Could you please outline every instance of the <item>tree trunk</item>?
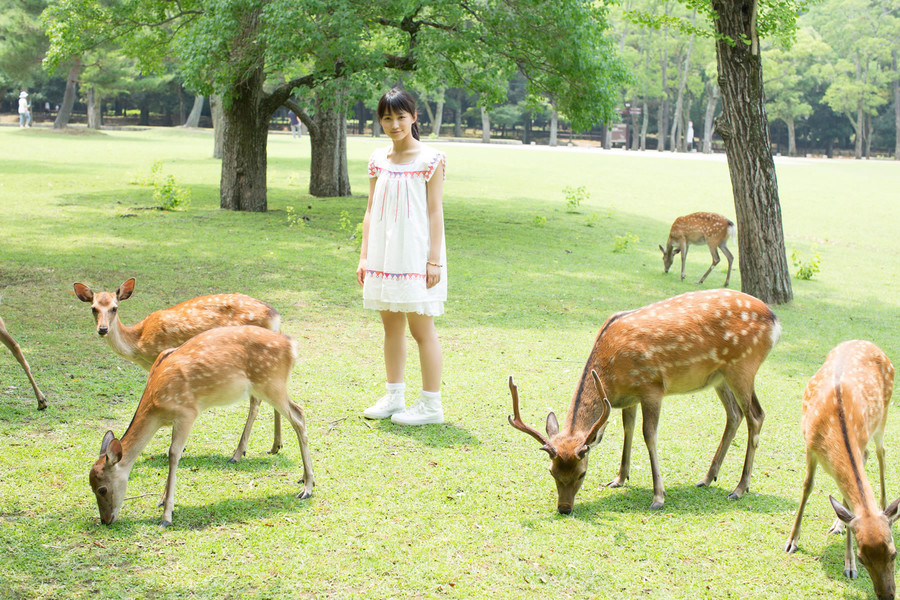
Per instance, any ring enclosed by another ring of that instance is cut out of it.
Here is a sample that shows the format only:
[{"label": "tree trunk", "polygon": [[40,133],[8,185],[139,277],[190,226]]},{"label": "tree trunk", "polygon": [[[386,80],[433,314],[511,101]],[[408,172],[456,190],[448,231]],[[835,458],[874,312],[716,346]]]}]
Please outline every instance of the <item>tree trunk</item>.
[{"label": "tree trunk", "polygon": [[199,122],[204,104],[205,98],[201,95],[195,95],[193,106],[183,126],[186,128],[196,128],[199,126]]},{"label": "tree trunk", "polygon": [[62,129],[68,126],[76,96],[76,90],[78,77],[81,64],[79,57],[70,68],[67,78],[63,100],[53,126],[54,129]]},{"label": "tree trunk", "polygon": [[[636,99],[632,101],[630,110],[631,114],[631,121],[630,134],[631,132],[630,149],[633,151],[637,151],[640,146],[640,140],[639,133],[637,107],[638,104]],[[626,142],[626,150],[628,145]]]},{"label": "tree trunk", "polygon": [[797,156],[795,129],[795,122],[793,117],[790,116],[784,120],[786,121],[788,132],[788,144],[789,142],[788,155],[791,156]]},{"label": "tree trunk", "polygon": [[736,42],[732,46],[724,38],[716,41],[717,65],[724,112],[716,119],[716,127],[725,144],[734,197],[739,245],[739,262],[742,290],[769,304],[788,303],[793,297],[785,250],[776,174],[769,141],[759,44],[756,30],[757,12],[756,0],[712,0],[712,6],[717,15],[715,26],[718,33]]},{"label": "tree trunk", "polygon": [[318,197],[341,197],[351,195],[346,154],[346,109],[343,103],[333,99],[333,93],[329,92],[329,98],[322,97],[323,92],[316,92],[314,126],[309,128],[311,155],[309,193]]},{"label": "tree trunk", "polygon": [[490,121],[489,116],[484,106],[480,107],[481,112],[482,130],[482,143],[490,143],[490,137],[491,133],[490,128]]},{"label": "tree trunk", "polygon": [[645,96],[642,103],[642,120],[640,136],[640,151],[646,151],[646,140],[649,123],[648,104]]},{"label": "tree trunk", "polygon": [[554,147],[558,146],[558,113],[555,108],[551,108],[551,115],[549,137],[549,146]]},{"label": "tree trunk", "polygon": [[440,98],[440,99],[437,103],[435,113],[432,132],[435,137],[439,137],[442,125],[444,106],[444,97],[442,92]]},{"label": "tree trunk", "polygon": [[218,94],[213,94],[209,96],[210,104],[210,109],[214,132],[214,145],[213,158],[222,158],[224,153],[223,149],[224,143],[224,133],[225,124],[222,95]]},{"label": "tree trunk", "polygon": [[263,69],[258,69],[233,90],[231,98],[224,102],[223,151],[220,190],[220,208],[228,210],[262,212],[267,210],[267,185],[266,178],[267,158],[268,114],[263,115],[260,105],[262,90]]},{"label": "tree trunk", "polygon": [[720,94],[718,86],[715,82],[708,82],[706,86],[708,95],[704,123],[704,130],[703,153],[708,154],[712,152],[711,144],[713,129],[713,119]]},{"label": "tree trunk", "polygon": [[95,129],[99,130],[101,127],[101,98],[96,92],[96,88],[92,85],[88,91],[87,100],[87,127],[90,129]]},{"label": "tree trunk", "polygon": [[677,93],[676,102],[671,132],[671,142],[670,140],[671,151],[684,150],[684,145],[678,136],[683,136],[684,130],[682,127],[682,122],[684,95],[689,72],[694,38],[694,35],[691,35],[686,55],[684,61],[682,75]]},{"label": "tree trunk", "polygon": [[898,49],[892,50],[892,65],[894,76],[893,87],[895,122],[895,145],[894,160],[900,160],[900,70],[898,70]]}]

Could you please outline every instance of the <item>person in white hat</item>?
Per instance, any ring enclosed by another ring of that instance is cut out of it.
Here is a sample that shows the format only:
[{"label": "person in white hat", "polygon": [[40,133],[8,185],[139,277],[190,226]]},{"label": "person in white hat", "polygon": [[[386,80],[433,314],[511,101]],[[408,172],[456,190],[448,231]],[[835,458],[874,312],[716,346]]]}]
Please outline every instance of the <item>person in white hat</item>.
[{"label": "person in white hat", "polygon": [[31,127],[32,122],[30,101],[27,100],[28,94],[24,89],[19,96],[18,110],[20,127]]}]

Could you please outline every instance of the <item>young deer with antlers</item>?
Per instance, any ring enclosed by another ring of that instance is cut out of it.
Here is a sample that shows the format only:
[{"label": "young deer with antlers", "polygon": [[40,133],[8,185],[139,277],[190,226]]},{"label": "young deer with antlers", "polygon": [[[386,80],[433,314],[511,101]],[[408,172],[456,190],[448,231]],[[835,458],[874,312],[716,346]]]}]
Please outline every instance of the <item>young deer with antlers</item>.
[{"label": "young deer with antlers", "polygon": [[698,212],[676,218],[671,228],[666,247],[658,246],[663,255],[664,272],[668,273],[674,259],[675,254],[681,253],[681,280],[685,279],[685,263],[689,246],[707,244],[712,258],[712,264],[697,283],[703,283],[712,270],[720,261],[717,249],[721,249],[728,262],[728,269],[724,286],[728,286],[734,257],[727,247],[727,241],[735,235],[735,224],[722,215],[708,212]]},{"label": "young deer with antlers", "polygon": [[131,423],[120,440],[109,430],[104,437],[99,458],[91,468],[89,479],[97,501],[102,523],[107,525],[115,521],[124,500],[131,469],[143,449],[162,426],[172,425],[172,439],[169,451],[169,470],[165,491],[160,506],[164,506],[162,526],[171,525],[174,508],[174,489],[178,463],[192,426],[199,413],[212,407],[228,405],[252,397],[260,398],[270,404],[290,422],[296,432],[301,451],[304,488],[297,497],[304,500],[312,495],[314,480],[302,408],[290,400],[287,393],[288,379],[298,352],[294,340],[270,330],[254,326],[213,328],[196,336],[178,348],[161,353],[150,370],[148,382]]},{"label": "young deer with antlers", "polygon": [[[797,551],[803,512],[814,483],[815,472],[819,463],[833,477],[842,495],[843,505],[829,495],[830,502],[838,518],[830,533],[841,533],[842,523],[847,525],[844,564],[844,575],[855,579],[858,574],[852,539],[856,537],[859,559],[870,574],[878,599],[893,599],[895,595],[894,563],[897,552],[892,537],[891,526],[900,516],[900,497],[885,509],[885,457],[883,437],[893,386],[894,368],[887,356],[872,342],[854,340],[841,343],[829,353],[823,365],[811,379],[804,392],[802,407],[802,428],[806,444],[807,468],[799,507],[785,551],[791,553]],[[880,476],[880,499],[877,505],[872,487],[866,476],[864,465],[868,453],[866,449],[870,440],[874,441]]]},{"label": "young deer with antlers", "polygon": [[12,353],[23,369],[33,388],[34,393],[38,402],[38,410],[43,410],[47,407],[46,398],[39,388],[31,372],[30,366],[24,356],[20,347],[8,332],[1,317],[0,319],[0,340]]},{"label": "young deer with antlers", "polygon": [[[90,288],[80,283],[74,283],[75,294],[82,301],[91,304],[98,335],[105,338],[115,353],[148,371],[162,351],[179,346],[204,331],[223,326],[255,325],[278,332],[280,328],[280,317],[277,311],[267,303],[242,294],[221,294],[197,297],[168,308],[155,311],[133,326],[125,326],[118,317],[118,303],[130,298],[134,290],[135,278],[125,281],[115,292],[92,292]],[[228,462],[237,462],[246,452],[250,434],[260,406],[260,400],[251,396],[249,414],[238,445]],[[282,446],[280,415],[276,412],[274,422],[274,439],[270,453],[276,454]]]},{"label": "young deer with antlers", "polygon": [[764,414],[753,388],[756,372],[778,339],[781,328],[775,316],[763,302],[749,295],[729,290],[711,290],[687,293],[631,311],[621,312],[610,317],[601,328],[572,399],[564,426],[560,428],[554,413],[547,415],[547,437],[523,422],[520,416],[516,389],[510,377],[514,416],[509,418],[511,425],[538,440],[551,459],[551,472],[557,484],[559,513],[570,514],[586,473],[589,451],[601,441],[609,414],[608,406],[622,410],[624,444],[618,476],[607,486],[618,487],[624,485],[630,474],[631,449],[637,409],[641,408],[643,436],[648,449],[653,482],[652,510],[664,505],[665,494],[657,456],[657,431],[662,399],[666,395],[691,393],[709,386],[714,387],[726,411],[726,427],[708,473],[697,485],[706,487],[716,480],[721,464],[743,418],[747,418],[749,436],[742,475],[730,498],[739,498],[747,491]]}]

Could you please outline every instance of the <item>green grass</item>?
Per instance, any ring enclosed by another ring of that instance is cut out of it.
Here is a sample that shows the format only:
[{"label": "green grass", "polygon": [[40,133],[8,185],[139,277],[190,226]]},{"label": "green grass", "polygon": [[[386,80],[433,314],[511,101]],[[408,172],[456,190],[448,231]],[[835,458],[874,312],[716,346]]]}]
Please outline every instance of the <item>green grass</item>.
[{"label": "green grass", "polygon": [[[652,490],[645,446],[637,436],[631,478],[625,489],[605,489],[618,465],[622,434],[617,412],[593,458],[573,515],[559,516],[546,456],[534,441],[505,423],[511,409],[506,377],[515,375],[526,421],[539,427],[550,409],[563,414],[597,330],[609,314],[693,289],[710,260],[701,247],[690,251],[685,282],[663,273],[659,251],[674,217],[702,209],[734,216],[726,162],[665,156],[450,144],[445,204],[450,286],[447,314],[437,321],[445,357],[443,426],[405,428],[361,419],[361,413],[384,389],[378,316],[363,310],[354,274],[359,251],[340,215],[362,220],[367,155],[386,138],[348,140],[353,198],[308,198],[309,142],[275,134],[269,140],[269,214],[226,213],[217,209],[219,162],[211,158],[212,135],[178,130],[122,131],[84,137],[0,127],[0,249],[0,313],[27,355],[50,406],[39,413],[27,381],[9,354],[0,351],[0,598],[622,598],[871,597],[867,573],[852,581],[842,578],[842,541],[824,533],[834,518],[826,499],[837,487],[821,472],[805,517],[800,552],[782,553],[796,509],[804,466],[798,414],[802,389],[831,347],[848,338],[869,338],[896,360],[900,355],[900,243],[896,204],[900,163],[792,160],[777,163],[788,251],[821,255],[821,271],[811,281],[794,281],[795,302],[777,309],[785,334],[758,375],[757,391],[767,413],[750,492],[738,502],[725,499],[740,477],[747,432],[742,428],[712,489],[692,487],[705,473],[724,426],[724,413],[713,391],[665,399],[658,446],[668,495],[663,511],[649,512]],[[239,291],[272,302],[283,315],[283,330],[300,342],[302,356],[292,375],[291,396],[306,408],[317,484],[312,500],[296,501],[299,449],[288,435],[283,452],[269,456],[272,411],[264,407],[243,462],[228,465],[247,411],[241,406],[202,415],[195,426],[179,470],[173,527],[160,529],[157,502],[165,481],[168,430],[161,431],[137,461],[119,522],[103,528],[86,478],[105,431],[124,432],[147,377],[142,370],[118,357],[95,334],[89,309],[72,294],[73,281],[109,291],[133,275],[136,293],[119,310],[129,325],[151,311],[203,293]],[[188,210],[153,211],[152,188],[142,185],[155,161],[192,193]],[[900,419],[891,418],[886,436],[889,496],[900,496]],[[584,186],[591,196],[569,213],[563,189]],[[410,399],[419,384],[417,356],[411,343],[407,377]],[[724,282],[724,261],[701,287],[714,288]],[[288,228],[288,206],[309,220]],[[736,261],[731,287],[741,285]]]}]

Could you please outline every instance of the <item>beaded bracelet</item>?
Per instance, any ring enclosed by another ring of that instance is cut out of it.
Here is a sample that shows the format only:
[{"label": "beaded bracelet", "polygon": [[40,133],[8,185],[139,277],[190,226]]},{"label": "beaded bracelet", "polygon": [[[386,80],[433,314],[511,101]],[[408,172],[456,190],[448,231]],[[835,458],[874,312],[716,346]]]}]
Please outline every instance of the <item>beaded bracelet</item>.
[{"label": "beaded bracelet", "polygon": [[442,268],[443,265],[439,264],[435,262],[430,261],[426,261],[426,264],[434,266],[438,268]]}]

